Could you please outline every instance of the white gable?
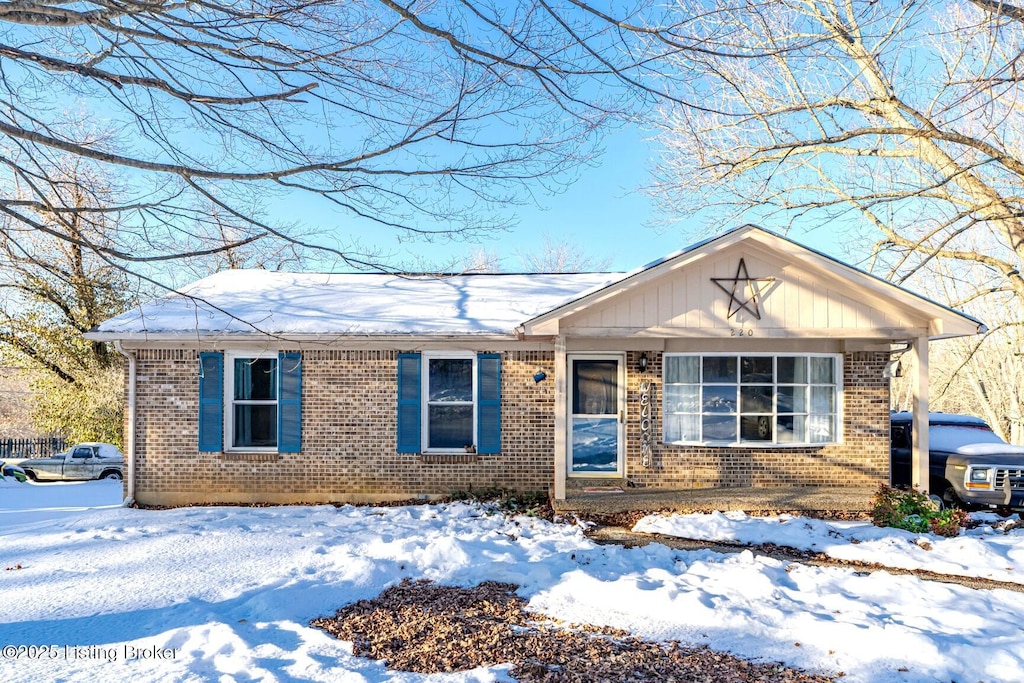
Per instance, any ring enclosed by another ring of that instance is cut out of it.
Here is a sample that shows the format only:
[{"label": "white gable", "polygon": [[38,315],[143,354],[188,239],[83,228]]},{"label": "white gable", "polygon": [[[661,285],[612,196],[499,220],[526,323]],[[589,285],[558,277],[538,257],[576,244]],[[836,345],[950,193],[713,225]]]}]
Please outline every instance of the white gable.
[{"label": "white gable", "polygon": [[616,283],[526,323],[522,328],[527,335],[563,335],[581,337],[656,337],[663,338],[754,336],[762,338],[869,338],[883,339],[925,336],[936,337],[978,333],[980,323],[964,315],[753,226],[749,226],[677,254],[630,275]]}]

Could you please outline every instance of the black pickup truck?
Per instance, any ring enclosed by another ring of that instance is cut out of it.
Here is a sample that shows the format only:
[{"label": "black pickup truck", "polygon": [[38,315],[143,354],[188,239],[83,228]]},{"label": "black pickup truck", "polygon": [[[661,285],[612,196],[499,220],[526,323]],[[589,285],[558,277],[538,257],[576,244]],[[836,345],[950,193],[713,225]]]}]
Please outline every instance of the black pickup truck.
[{"label": "black pickup truck", "polygon": [[[1024,510],[1024,447],[1007,444],[994,433],[987,423],[977,417],[942,413],[930,413],[929,420],[930,493],[941,497],[943,504],[950,506]],[[912,415],[906,411],[891,414],[891,482],[894,487],[909,487],[911,483],[911,453]]]}]

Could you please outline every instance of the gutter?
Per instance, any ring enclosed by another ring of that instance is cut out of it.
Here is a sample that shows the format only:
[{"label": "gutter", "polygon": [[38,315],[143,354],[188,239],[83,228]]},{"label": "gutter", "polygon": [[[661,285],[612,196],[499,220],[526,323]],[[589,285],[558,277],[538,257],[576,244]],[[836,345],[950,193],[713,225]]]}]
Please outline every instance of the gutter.
[{"label": "gutter", "polygon": [[136,386],[137,360],[135,354],[124,350],[120,340],[114,340],[113,345],[116,350],[128,360],[127,408],[125,438],[125,454],[127,461],[125,477],[126,494],[121,506],[128,507],[134,503],[135,495],[135,465],[136,461],[135,446]]}]

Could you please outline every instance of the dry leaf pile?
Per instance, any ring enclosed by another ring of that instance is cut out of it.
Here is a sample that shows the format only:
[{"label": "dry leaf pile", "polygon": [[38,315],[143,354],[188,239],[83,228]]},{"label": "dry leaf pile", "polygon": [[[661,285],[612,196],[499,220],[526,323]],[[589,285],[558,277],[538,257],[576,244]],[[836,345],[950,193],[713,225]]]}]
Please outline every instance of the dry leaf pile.
[{"label": "dry leaf pile", "polygon": [[659,643],[642,640],[622,631],[602,627],[567,625],[525,611],[525,602],[515,594],[515,585],[486,582],[470,589],[439,586],[427,581],[404,581],[371,600],[363,600],[340,609],[334,617],[317,618],[310,623],[344,640],[354,642],[354,654],[386,661],[388,668],[423,673],[448,672],[512,662],[511,676],[520,681],[561,683],[599,681],[641,681],[729,683],[821,683],[834,679],[808,674],[773,663],[752,662],[702,647],[685,647],[676,642]]}]

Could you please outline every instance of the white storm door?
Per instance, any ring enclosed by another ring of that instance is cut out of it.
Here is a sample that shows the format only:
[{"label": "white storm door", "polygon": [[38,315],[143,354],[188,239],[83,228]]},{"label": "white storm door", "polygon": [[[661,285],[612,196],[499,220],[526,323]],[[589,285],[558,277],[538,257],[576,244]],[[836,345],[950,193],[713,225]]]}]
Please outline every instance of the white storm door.
[{"label": "white storm door", "polygon": [[619,355],[578,354],[568,356],[569,369],[568,406],[569,419],[567,441],[568,475],[585,477],[622,476],[624,472],[624,417],[625,404],[624,357]]}]

